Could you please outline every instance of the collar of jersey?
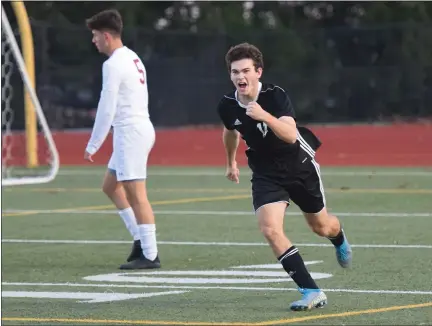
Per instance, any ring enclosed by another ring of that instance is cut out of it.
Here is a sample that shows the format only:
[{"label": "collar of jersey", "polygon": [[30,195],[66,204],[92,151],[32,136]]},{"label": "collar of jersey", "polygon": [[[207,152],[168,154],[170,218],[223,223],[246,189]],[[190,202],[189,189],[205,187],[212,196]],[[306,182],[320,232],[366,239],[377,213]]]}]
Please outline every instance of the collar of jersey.
[{"label": "collar of jersey", "polygon": [[[260,81],[258,85],[258,90],[256,98],[252,101],[255,102],[256,102],[258,98],[262,88],[262,84]],[[247,106],[243,104],[238,100],[237,95],[238,95],[237,93],[237,89],[235,92],[235,98],[238,103],[239,106],[245,109],[247,108]]]},{"label": "collar of jersey", "polygon": [[127,48],[127,47],[123,45],[123,46],[116,49],[115,49],[111,55],[111,56],[115,55],[113,54],[119,51],[119,50],[123,50]]}]

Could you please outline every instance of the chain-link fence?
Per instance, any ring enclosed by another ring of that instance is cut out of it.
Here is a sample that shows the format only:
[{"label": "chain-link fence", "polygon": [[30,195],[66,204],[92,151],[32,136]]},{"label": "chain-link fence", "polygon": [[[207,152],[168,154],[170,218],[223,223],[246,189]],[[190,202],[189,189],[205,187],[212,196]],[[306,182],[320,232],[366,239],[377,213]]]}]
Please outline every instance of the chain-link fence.
[{"label": "chain-link fence", "polygon": [[[340,28],[297,30],[286,32],[251,32],[247,34],[232,35],[184,32],[160,32],[136,29],[124,30],[124,42],[140,55],[147,69],[150,98],[150,114],[156,126],[170,126],[220,124],[215,108],[221,96],[232,88],[224,61],[225,52],[234,44],[245,41],[256,44],[264,52],[265,64],[263,80],[276,83],[285,89],[292,98],[299,119],[302,123],[321,122],[365,122],[388,121],[394,119],[416,119],[432,116],[432,25],[406,23],[365,28]],[[101,64],[106,58],[97,52],[91,42],[91,33],[83,26],[61,27],[32,22],[36,59],[37,91],[51,127],[55,129],[91,127],[100,92],[101,82]],[[21,115],[17,114],[14,126],[19,128],[23,125]],[[15,92],[14,101],[22,101],[22,96]]]}]

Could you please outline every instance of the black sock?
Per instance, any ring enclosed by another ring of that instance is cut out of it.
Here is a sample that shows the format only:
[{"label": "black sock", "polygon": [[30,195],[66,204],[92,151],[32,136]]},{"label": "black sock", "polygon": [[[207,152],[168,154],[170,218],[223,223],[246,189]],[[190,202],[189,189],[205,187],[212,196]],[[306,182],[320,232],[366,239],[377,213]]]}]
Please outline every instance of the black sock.
[{"label": "black sock", "polygon": [[313,289],[318,289],[318,287],[308,271],[301,256],[300,255],[298,249],[294,246],[292,246],[279,257],[278,258],[283,267],[288,274],[295,282],[300,288]]},{"label": "black sock", "polygon": [[339,247],[344,241],[344,233],[342,227],[341,228],[338,234],[334,237],[328,237],[328,238],[332,243],[334,246]]}]

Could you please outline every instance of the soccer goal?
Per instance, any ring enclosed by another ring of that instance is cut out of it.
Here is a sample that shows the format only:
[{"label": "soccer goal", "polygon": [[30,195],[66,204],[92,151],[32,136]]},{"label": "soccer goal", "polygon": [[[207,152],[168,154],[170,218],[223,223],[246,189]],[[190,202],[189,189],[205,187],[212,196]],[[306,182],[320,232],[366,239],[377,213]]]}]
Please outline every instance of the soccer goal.
[{"label": "soccer goal", "polygon": [[1,71],[2,85],[1,98],[2,148],[1,156],[2,164],[2,186],[48,183],[56,177],[59,167],[59,156],[53,138],[37,96],[32,81],[29,76],[23,56],[2,4],[1,9],[1,48],[2,54]]}]

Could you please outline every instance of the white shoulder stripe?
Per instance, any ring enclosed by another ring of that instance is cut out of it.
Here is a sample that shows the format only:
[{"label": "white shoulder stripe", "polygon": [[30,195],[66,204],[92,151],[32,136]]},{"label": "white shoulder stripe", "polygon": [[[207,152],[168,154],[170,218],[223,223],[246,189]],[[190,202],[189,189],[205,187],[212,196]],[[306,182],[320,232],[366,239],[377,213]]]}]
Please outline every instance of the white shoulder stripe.
[{"label": "white shoulder stripe", "polygon": [[276,85],[275,84],[273,88],[268,88],[264,90],[261,91],[261,93],[267,92],[269,90],[274,90],[275,88],[279,88],[280,89],[284,92],[285,92],[284,89],[283,89],[280,87]]}]

